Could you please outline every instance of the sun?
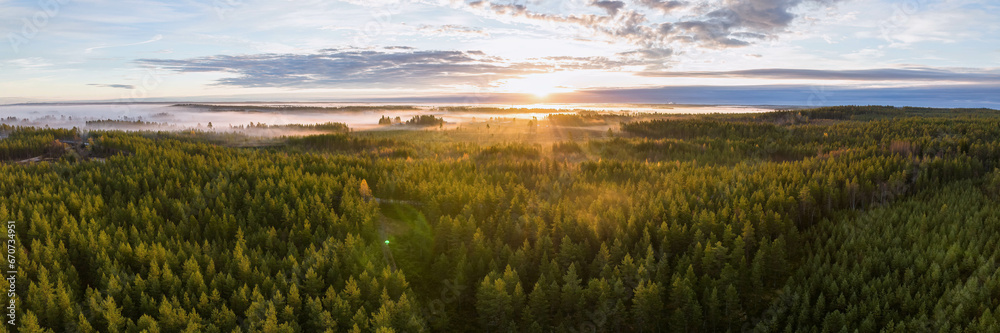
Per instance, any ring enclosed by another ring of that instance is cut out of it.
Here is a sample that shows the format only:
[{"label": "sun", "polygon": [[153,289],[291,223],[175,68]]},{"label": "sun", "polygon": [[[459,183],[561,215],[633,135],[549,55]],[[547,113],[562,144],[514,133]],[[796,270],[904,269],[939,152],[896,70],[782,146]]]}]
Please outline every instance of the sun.
[{"label": "sun", "polygon": [[567,86],[568,81],[565,76],[561,75],[563,73],[548,73],[544,74],[539,74],[529,75],[522,78],[512,79],[508,80],[501,85],[501,90],[513,93],[529,94],[541,99],[548,98],[551,94],[574,92],[573,88]]},{"label": "sun", "polygon": [[543,99],[554,93],[569,92],[573,90],[560,87],[537,87],[528,92],[538,98]]}]

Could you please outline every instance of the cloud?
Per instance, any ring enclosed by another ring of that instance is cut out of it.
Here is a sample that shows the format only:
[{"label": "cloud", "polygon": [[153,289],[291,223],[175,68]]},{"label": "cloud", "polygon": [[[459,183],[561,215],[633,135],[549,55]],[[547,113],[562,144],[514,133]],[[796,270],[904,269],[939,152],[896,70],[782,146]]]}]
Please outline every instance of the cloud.
[{"label": "cloud", "polygon": [[[289,54],[223,55],[186,59],[140,59],[139,64],[185,73],[206,72],[228,73],[233,76],[218,80],[216,84],[226,86],[251,87],[322,88],[425,88],[463,85],[488,86],[498,81],[534,74],[562,71],[591,70],[633,71],[635,75],[647,77],[801,80],[836,80],[882,82],[897,81],[942,83],[947,82],[1000,84],[1000,71],[984,69],[946,69],[915,67],[848,70],[826,70],[777,68],[728,71],[668,71],[673,50],[664,48],[643,48],[621,53],[611,57],[578,57],[568,56],[533,58],[522,61],[514,61],[486,54],[480,51],[450,51],[422,50],[396,46],[379,49],[328,49],[310,54]],[[127,88],[123,86],[100,85],[106,87]]]},{"label": "cloud", "polygon": [[673,53],[673,49],[653,48],[646,48],[648,49],[643,49],[625,52],[618,54],[625,56],[640,56],[644,58],[651,59],[659,59],[666,58],[670,57]]},{"label": "cloud", "polygon": [[[1000,87],[994,84],[952,86],[946,85],[930,85],[911,87],[881,88],[832,87],[802,85],[713,86],[670,86],[643,88],[617,89],[613,88],[591,89],[574,92],[551,94],[545,100],[550,103],[611,103],[660,104],[665,103],[715,105],[750,105],[814,107],[840,105],[881,105],[939,107],[982,107],[995,108],[1000,107],[1000,96],[995,93]],[[372,102],[400,103],[415,102],[438,103],[460,103],[468,100],[468,96],[458,95],[371,99]],[[523,103],[535,100],[534,97],[521,94],[481,94],[476,96],[481,103]]]},{"label": "cloud", "polygon": [[490,34],[481,28],[463,26],[459,25],[448,24],[439,26],[423,25],[419,26],[416,30],[435,35],[448,35],[452,36],[469,35],[475,35],[489,37]]},{"label": "cloud", "polygon": [[649,71],[662,71],[669,67],[666,59],[672,56],[674,51],[672,49],[658,48],[644,48],[618,53],[612,57],[595,56],[587,57],[563,56],[557,56],[529,59],[527,60],[541,61],[545,63],[550,63],[559,68],[565,70],[609,70],[622,71],[627,67],[643,67],[642,72]]},{"label": "cloud", "polygon": [[995,93],[1000,88],[999,84],[981,84],[977,85],[930,85],[910,87],[880,88],[872,88],[789,85],[738,86],[733,87],[721,86],[680,86],[628,89],[596,89],[548,97],[553,103],[569,102],[584,103],[598,102],[603,103],[663,103],[729,105],[783,105],[792,106],[879,105],[941,107],[1000,107],[1000,96]]},{"label": "cloud", "polygon": [[645,38],[644,30],[649,28],[642,25],[645,21],[645,16],[633,11],[615,11],[615,15],[574,14],[564,15],[543,13],[530,10],[525,5],[515,4],[498,4],[487,1],[475,1],[467,4],[470,8],[495,15],[505,16],[532,21],[545,22],[559,24],[575,25],[591,31],[608,37],[623,38],[638,43]]},{"label": "cloud", "polygon": [[152,39],[140,42],[128,44],[119,45],[105,46],[100,46],[87,48],[84,53],[90,53],[94,51],[94,50],[108,48],[120,47],[133,46],[151,43],[164,39],[162,35],[158,34],[152,38]]},{"label": "cloud", "polygon": [[658,77],[713,78],[769,79],[835,80],[874,81],[942,81],[980,83],[995,83],[1000,84],[1000,72],[991,70],[963,71],[929,68],[893,68],[850,70],[824,70],[802,69],[787,69],[774,68],[770,69],[760,69],[729,71],[684,71],[670,72],[666,71],[654,72],[641,72],[636,74],[641,76]]},{"label": "cloud", "polygon": [[803,5],[829,5],[842,0],[732,0],[691,2],[655,0],[632,0],[632,6],[650,9],[664,13],[672,13],[683,10],[687,15],[677,15],[683,19],[670,20],[650,18],[641,11],[630,9],[630,5],[621,1],[593,1],[592,5],[605,10],[607,15],[573,13],[553,14],[532,10],[525,5],[500,3],[484,0],[467,2],[469,8],[497,16],[517,18],[523,20],[575,25],[613,41],[625,41],[641,47],[664,48],[674,43],[682,43],[711,48],[745,47],[756,41],[775,37],[785,31],[797,17],[793,10]]},{"label": "cloud", "polygon": [[669,68],[669,60],[674,53],[674,50],[665,48],[646,48],[619,53],[618,56],[622,59],[619,63],[619,66],[644,66],[644,69],[639,73],[650,71],[662,71]]},{"label": "cloud", "polygon": [[132,85],[120,84],[89,84],[87,85],[94,86],[95,86],[107,88],[112,88],[125,89],[130,90],[136,88]]},{"label": "cloud", "polygon": [[607,11],[608,15],[615,16],[625,5],[625,3],[621,1],[609,1],[606,0],[602,1],[594,1],[592,4],[593,6],[598,7]]},{"label": "cloud", "polygon": [[39,70],[49,68],[54,65],[45,59],[37,57],[32,57],[30,58],[21,58],[8,60],[4,62],[0,62],[0,64],[5,64],[17,68],[27,70]]},{"label": "cloud", "polygon": [[669,13],[685,7],[689,4],[687,2],[679,1],[647,0],[638,0],[637,3],[648,8],[657,10],[663,13]]},{"label": "cloud", "polygon": [[613,57],[546,57],[515,61],[488,55],[481,51],[450,51],[420,50],[403,46],[392,46],[379,49],[326,49],[310,54],[221,55],[186,59],[138,59],[137,64],[183,73],[213,72],[233,74],[235,76],[217,80],[217,85],[244,87],[333,88],[422,88],[461,85],[486,86],[498,81],[534,74],[574,70],[620,70],[629,66],[643,66],[650,70],[663,70],[665,66],[662,59],[673,52],[668,49],[643,49],[619,54]]},{"label": "cloud", "polygon": [[307,88],[353,87],[408,88],[465,84],[477,84],[556,70],[552,65],[522,62],[518,63],[487,55],[479,51],[422,51],[405,48],[375,49],[326,49],[313,54],[269,54],[230,56],[222,55],[179,60],[157,59],[139,59],[138,63],[179,72],[218,72],[235,74],[236,76],[219,80],[216,84],[243,87],[284,87]]}]

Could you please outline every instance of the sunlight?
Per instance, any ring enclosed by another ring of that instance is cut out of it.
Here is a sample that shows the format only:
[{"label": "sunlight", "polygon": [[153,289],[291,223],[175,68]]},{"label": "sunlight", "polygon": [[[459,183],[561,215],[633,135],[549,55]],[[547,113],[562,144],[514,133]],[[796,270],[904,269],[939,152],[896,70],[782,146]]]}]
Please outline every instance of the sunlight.
[{"label": "sunlight", "polygon": [[505,92],[530,94],[540,98],[545,98],[556,93],[566,93],[576,91],[572,88],[567,86],[567,82],[571,82],[567,78],[566,73],[548,73],[540,74],[528,75],[522,78],[505,80],[498,89]]},{"label": "sunlight", "polygon": [[547,98],[550,94],[560,92],[570,91],[572,90],[563,89],[556,87],[538,87],[531,90],[530,93],[536,97],[541,98]]}]

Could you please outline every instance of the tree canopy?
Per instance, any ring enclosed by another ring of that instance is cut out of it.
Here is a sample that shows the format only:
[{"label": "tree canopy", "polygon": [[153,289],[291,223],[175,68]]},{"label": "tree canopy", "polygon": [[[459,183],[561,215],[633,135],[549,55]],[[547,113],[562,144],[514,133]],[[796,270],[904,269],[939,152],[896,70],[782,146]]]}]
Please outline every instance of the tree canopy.
[{"label": "tree canopy", "polygon": [[546,120],[555,136],[573,139],[547,144],[512,139],[527,121],[495,122],[488,133],[475,127],[433,131],[347,132],[280,139],[278,144],[256,147],[226,144],[232,137],[211,133],[89,131],[0,126],[0,220],[18,222],[20,244],[19,326],[21,332],[232,332],[415,332],[432,331],[539,332],[916,331],[990,331],[1000,307],[996,236],[1000,219],[1000,120],[995,111],[843,107],[749,115],[714,115],[645,119],[613,118],[625,122],[613,138],[603,134],[608,127],[595,127],[593,137],[571,133],[579,124],[605,124],[597,114]]}]

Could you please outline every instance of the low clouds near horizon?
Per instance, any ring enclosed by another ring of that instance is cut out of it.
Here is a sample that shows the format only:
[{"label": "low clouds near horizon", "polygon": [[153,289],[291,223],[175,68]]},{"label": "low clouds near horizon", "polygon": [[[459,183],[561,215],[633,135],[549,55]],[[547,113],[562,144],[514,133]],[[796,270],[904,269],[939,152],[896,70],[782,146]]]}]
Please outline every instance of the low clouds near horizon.
[{"label": "low clouds near horizon", "polygon": [[[547,101],[553,103],[617,103],[662,104],[727,105],[745,105],[801,107],[818,107],[840,105],[879,105],[960,108],[1000,108],[1000,84],[970,84],[961,86],[947,85],[931,85],[911,87],[871,88],[858,88],[816,85],[765,85],[743,86],[680,86],[609,89],[592,89],[556,94],[548,97]],[[371,99],[370,102],[403,103],[461,103],[470,101],[467,95],[443,95],[418,98],[409,97],[401,98]],[[475,96],[476,102],[502,104],[522,103],[533,98],[520,94],[487,94]]]},{"label": "low clouds near horizon", "polygon": [[992,69],[965,69],[961,71],[944,69],[917,67],[919,68],[886,68],[851,70],[828,70],[776,68],[729,71],[677,71],[641,72],[636,75],[654,77],[706,78],[730,78],[822,80],[877,81],[944,81],[970,83],[1000,83],[1000,71]]},{"label": "low clouds near horizon", "polygon": [[215,84],[247,88],[262,87],[304,88],[347,87],[410,88],[416,87],[470,85],[489,85],[496,81],[536,74],[575,70],[618,70],[630,66],[646,66],[632,74],[647,77],[692,78],[768,79],[773,80],[915,81],[974,83],[1000,83],[1000,71],[989,69],[969,69],[957,70],[919,67],[909,68],[884,68],[853,70],[823,70],[778,68],[729,71],[681,71],[655,70],[647,60],[669,55],[669,50],[644,50],[622,53],[613,58],[603,57],[552,57],[518,62],[485,54],[481,51],[431,51],[417,50],[407,47],[388,47],[369,50],[351,49],[341,50],[331,49],[311,54],[272,54],[235,56],[221,55],[188,59],[139,59],[140,64],[177,72],[216,72],[234,75],[218,80]]},{"label": "low clouds near horizon", "polygon": [[182,73],[215,72],[231,74],[236,76],[221,79],[215,84],[242,87],[327,88],[332,87],[368,87],[393,88],[464,85],[488,86],[496,81],[522,77],[526,75],[576,70],[617,70],[626,66],[644,66],[655,69],[655,61],[648,60],[669,53],[669,51],[646,50],[622,53],[612,57],[549,57],[515,61],[488,55],[481,51],[458,51],[418,50],[408,47],[393,46],[377,49],[329,49],[309,54],[220,55],[187,59],[138,59],[139,64]]},{"label": "low clouds near horizon", "polygon": [[313,88],[336,87],[371,87],[390,88],[430,86],[444,86],[458,84],[483,83],[535,73],[547,72],[551,66],[523,62],[512,63],[500,58],[488,56],[479,51],[425,51],[406,48],[391,47],[377,50],[342,50],[330,49],[311,54],[270,54],[231,56],[223,55],[177,60],[153,59],[139,59],[138,63],[178,72],[217,72],[234,74],[236,76],[219,80],[216,84],[241,87],[270,87]]}]

